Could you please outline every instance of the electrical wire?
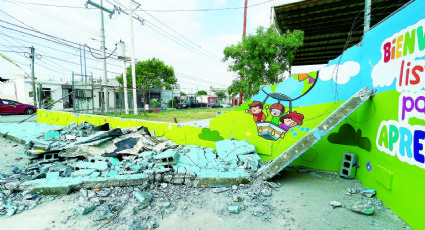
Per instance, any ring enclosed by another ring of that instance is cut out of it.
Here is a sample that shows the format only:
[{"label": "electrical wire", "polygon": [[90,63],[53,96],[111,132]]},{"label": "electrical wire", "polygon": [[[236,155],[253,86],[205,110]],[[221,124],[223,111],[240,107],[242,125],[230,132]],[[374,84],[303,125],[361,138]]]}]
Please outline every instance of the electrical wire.
[{"label": "electrical wire", "polygon": [[[209,51],[203,48],[199,45],[192,41],[188,38],[175,30],[157,18],[145,10],[143,9],[141,9],[142,11],[155,20],[164,26],[178,35],[182,38],[186,40],[188,42],[192,44],[193,44],[194,47],[198,47],[203,50],[208,55],[216,58],[218,57],[212,53]],[[113,1],[119,4],[121,4],[116,0],[115,0]],[[220,57],[217,58],[219,58],[220,60]]]},{"label": "electrical wire", "polygon": [[[59,41],[56,41],[41,37],[28,33],[14,29],[6,27],[4,28],[7,28],[16,32],[22,33],[27,35],[43,39],[49,41],[54,42],[58,44],[73,48],[79,50],[79,47],[81,44],[71,41],[64,39],[48,34],[42,32],[33,28],[27,28],[8,22],[1,20],[0,21],[7,24],[13,26],[33,32],[58,40]],[[94,50],[100,54],[101,51],[97,49],[92,49]],[[0,25],[0,27],[4,27],[2,26]]]},{"label": "electrical wire", "polygon": [[[168,32],[153,23],[148,21],[144,21],[144,25],[158,33],[171,41],[172,41],[185,48],[197,54],[210,60],[211,57],[211,61],[217,62],[216,58],[211,56],[211,54],[201,52],[195,48],[187,42],[182,41],[181,39],[177,38]],[[169,29],[170,29],[175,33],[180,36],[183,37],[188,40],[194,44],[195,44],[195,47],[201,47],[195,43],[194,43],[173,29],[162,22],[160,20],[149,14],[152,17],[159,22],[164,25]],[[130,14],[124,10],[130,11],[128,9],[120,3],[115,0],[114,1],[122,7],[121,12],[122,12],[127,15],[129,15]],[[141,17],[136,13],[133,14],[136,15],[132,17],[136,19],[137,20]]]},{"label": "electrical wire", "polygon": [[212,84],[226,86],[225,84],[209,81],[198,77],[196,77],[190,76],[186,74],[180,73],[175,72],[176,75],[180,75],[182,77],[187,79],[196,80],[200,82],[206,82]]},{"label": "electrical wire", "polygon": [[[43,45],[35,42],[34,41],[30,41],[18,38],[4,34],[0,31],[0,34],[2,34],[13,39],[18,40],[25,42],[26,42],[42,47],[56,51],[79,57],[79,54],[76,53],[79,51],[79,48],[74,48],[73,50],[77,51],[74,53],[73,53],[48,46]],[[121,68],[123,66],[110,63],[109,64],[109,65]],[[93,58],[87,57],[86,59],[96,61],[100,61],[98,60]],[[122,61],[118,59],[110,59],[108,60],[120,61]],[[26,46],[25,46],[21,43],[25,48],[31,48]],[[70,47],[65,47],[68,48]]]},{"label": "electrical wire", "polygon": [[[159,12],[197,12],[214,11],[218,11],[233,10],[244,9],[245,7],[243,6],[241,7],[237,7],[219,8],[201,9],[184,9],[166,10],[160,10],[150,9],[143,10],[141,11]],[[273,2],[275,0],[269,0],[267,1],[266,1],[251,5],[248,5],[247,8],[251,8],[257,6],[269,3],[269,2]]]},{"label": "electrical wire", "polygon": [[75,6],[58,5],[46,4],[38,3],[26,2],[12,1],[4,0],[3,0],[1,1],[15,4],[22,4],[31,5],[44,6],[53,7],[62,8],[66,8],[83,9],[87,9],[92,10],[97,8],[90,8]]},{"label": "electrical wire", "polygon": [[86,45],[86,48],[87,46],[89,50],[91,55],[96,59],[107,59],[111,57],[115,52],[117,49],[117,44],[115,44],[115,49],[107,56],[104,57],[106,58],[101,57],[101,58],[95,56],[92,52],[90,46]]}]

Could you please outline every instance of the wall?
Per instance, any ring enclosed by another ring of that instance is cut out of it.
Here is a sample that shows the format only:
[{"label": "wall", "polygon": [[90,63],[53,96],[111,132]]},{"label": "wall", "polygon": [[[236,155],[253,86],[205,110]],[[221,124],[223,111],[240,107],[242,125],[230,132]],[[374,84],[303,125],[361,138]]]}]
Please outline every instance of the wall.
[{"label": "wall", "polygon": [[12,100],[19,101],[17,98],[17,93],[15,89],[15,83],[13,82],[7,82],[3,83],[0,83],[0,98],[3,99],[8,99]]}]

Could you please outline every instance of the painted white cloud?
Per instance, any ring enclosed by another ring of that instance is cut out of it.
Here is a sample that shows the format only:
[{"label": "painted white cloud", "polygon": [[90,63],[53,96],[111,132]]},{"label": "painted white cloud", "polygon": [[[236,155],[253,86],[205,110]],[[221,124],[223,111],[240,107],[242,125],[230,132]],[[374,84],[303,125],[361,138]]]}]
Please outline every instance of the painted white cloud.
[{"label": "painted white cloud", "polygon": [[[414,52],[405,54],[403,50],[404,48],[404,40],[402,39],[400,43],[392,44],[393,40],[399,41],[398,39],[399,37],[403,38],[406,33],[413,34],[412,36],[415,37],[415,29],[421,26],[425,26],[425,19],[422,19],[415,24],[407,27],[394,34],[386,39],[382,42],[379,48],[381,52],[381,58],[378,63],[374,66],[372,70],[371,75],[373,82],[374,87],[380,86],[379,87],[389,86],[393,84],[394,80],[398,78],[402,69],[402,61],[404,61],[404,70],[406,72],[407,64],[410,61],[412,66],[419,65],[424,66],[425,62],[424,60],[416,60],[416,58],[422,58],[425,54],[425,50],[420,50],[418,46],[418,42],[415,40],[414,47]],[[396,52],[396,53],[388,53],[392,58],[386,62],[384,60],[384,45],[388,43],[391,44],[391,52]],[[397,53],[398,52],[401,54],[398,58]],[[395,50],[396,47],[398,47],[396,51]],[[402,73],[403,76],[406,73]],[[399,87],[397,83],[397,89]]]},{"label": "painted white cloud", "polygon": [[360,64],[356,62],[352,61],[348,61],[340,65],[341,64],[336,64],[322,68],[320,71],[319,76],[323,81],[327,81],[331,79],[332,79],[338,84],[346,84],[350,79],[350,78],[355,76],[359,73],[360,69]]}]

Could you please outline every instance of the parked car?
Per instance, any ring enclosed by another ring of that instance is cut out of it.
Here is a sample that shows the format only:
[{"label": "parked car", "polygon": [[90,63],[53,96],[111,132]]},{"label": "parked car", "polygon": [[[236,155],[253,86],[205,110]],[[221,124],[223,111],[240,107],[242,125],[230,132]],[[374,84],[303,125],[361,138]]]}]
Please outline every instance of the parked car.
[{"label": "parked car", "polygon": [[224,108],[234,107],[234,105],[227,103],[223,103],[220,105]]},{"label": "parked car", "polygon": [[4,99],[0,99],[0,114],[25,114],[30,115],[36,112],[37,110],[37,108],[31,105],[23,104],[19,102],[11,100]]},{"label": "parked car", "polygon": [[220,108],[224,106],[219,105],[221,104],[215,103],[208,103],[207,106],[209,108]]},{"label": "parked car", "polygon": [[181,103],[178,103],[177,105],[177,109],[181,109],[196,108],[204,107],[205,105],[205,103],[200,103],[196,100],[192,99],[190,99],[185,101]]}]

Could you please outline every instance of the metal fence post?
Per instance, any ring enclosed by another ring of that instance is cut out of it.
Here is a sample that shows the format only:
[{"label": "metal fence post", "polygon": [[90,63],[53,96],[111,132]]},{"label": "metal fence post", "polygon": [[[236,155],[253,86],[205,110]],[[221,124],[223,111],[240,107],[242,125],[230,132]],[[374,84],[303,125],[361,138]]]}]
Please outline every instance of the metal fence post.
[{"label": "metal fence post", "polygon": [[91,79],[92,93],[92,108],[93,114],[95,113],[94,102],[94,88],[93,77],[93,73],[91,73]]}]

